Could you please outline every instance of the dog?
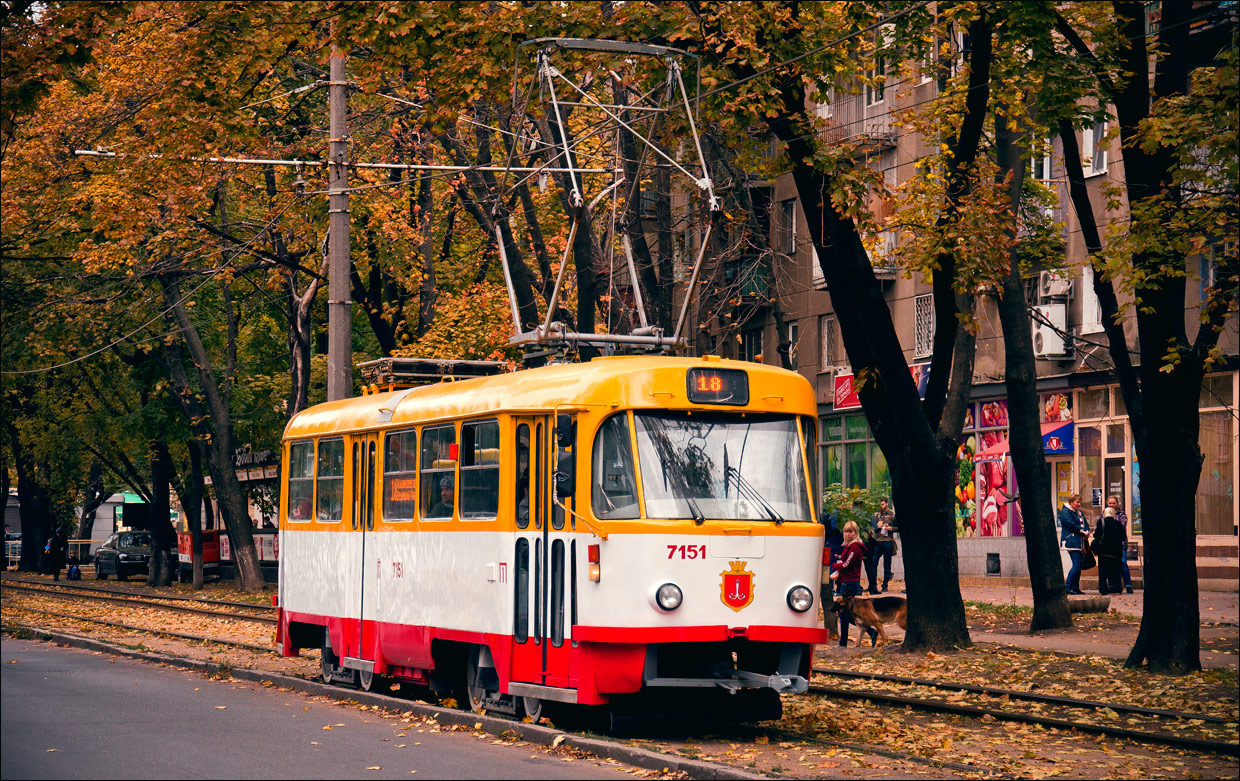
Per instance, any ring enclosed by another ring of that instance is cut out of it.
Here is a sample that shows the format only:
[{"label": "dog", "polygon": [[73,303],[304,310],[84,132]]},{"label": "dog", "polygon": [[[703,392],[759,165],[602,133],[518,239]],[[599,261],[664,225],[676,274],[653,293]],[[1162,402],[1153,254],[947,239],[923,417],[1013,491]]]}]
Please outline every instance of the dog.
[{"label": "dog", "polygon": [[855,597],[846,597],[837,595],[831,608],[833,612],[847,611],[851,613],[853,622],[860,627],[871,627],[877,631],[879,641],[886,645],[887,639],[883,625],[895,623],[902,629],[906,629],[907,619],[907,607],[906,598],[901,596]]}]

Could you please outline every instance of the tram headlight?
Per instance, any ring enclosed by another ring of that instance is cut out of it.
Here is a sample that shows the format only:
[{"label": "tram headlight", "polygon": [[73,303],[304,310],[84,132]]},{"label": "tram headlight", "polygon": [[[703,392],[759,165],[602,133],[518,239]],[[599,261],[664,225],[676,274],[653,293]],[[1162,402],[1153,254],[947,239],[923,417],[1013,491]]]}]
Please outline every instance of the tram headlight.
[{"label": "tram headlight", "polygon": [[804,586],[795,586],[788,592],[787,599],[788,606],[794,611],[799,613],[803,613],[810,609],[814,602],[813,592],[808,588]]},{"label": "tram headlight", "polygon": [[658,588],[656,592],[656,601],[660,608],[669,612],[679,607],[683,600],[683,594],[680,588],[676,585],[672,583],[665,583]]}]

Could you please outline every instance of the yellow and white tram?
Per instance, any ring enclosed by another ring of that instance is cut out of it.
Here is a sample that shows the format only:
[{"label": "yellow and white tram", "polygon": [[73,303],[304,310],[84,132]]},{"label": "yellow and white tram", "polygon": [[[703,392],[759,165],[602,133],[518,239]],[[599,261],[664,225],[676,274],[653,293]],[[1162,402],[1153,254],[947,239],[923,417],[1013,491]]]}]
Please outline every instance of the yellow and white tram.
[{"label": "yellow and white tram", "polygon": [[299,413],[288,425],[283,444],[280,532],[279,650],[292,657],[303,648],[322,648],[324,679],[357,682],[368,690],[379,675],[465,694],[471,707],[537,715],[545,701],[612,706],[646,697],[719,708],[732,704],[737,719],[778,718],[780,693],[804,691],[814,643],[827,642],[816,609],[823,532],[813,513],[814,396],[808,382],[796,373],[752,363],[703,358],[613,357],[384,392],[319,405]]}]

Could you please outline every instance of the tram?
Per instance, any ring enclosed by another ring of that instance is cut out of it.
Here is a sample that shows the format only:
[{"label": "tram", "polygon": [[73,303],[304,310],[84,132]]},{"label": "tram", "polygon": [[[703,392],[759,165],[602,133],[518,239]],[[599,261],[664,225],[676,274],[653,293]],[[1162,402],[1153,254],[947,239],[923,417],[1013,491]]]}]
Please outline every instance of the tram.
[{"label": "tram", "polygon": [[815,399],[807,379],[779,368],[712,357],[623,356],[385,391],[311,407],[290,420],[283,439],[277,645],[282,656],[320,648],[323,680],[371,687],[384,676],[456,695],[469,707],[538,718],[547,702],[644,710],[683,705],[745,721],[780,718],[780,694],[805,692],[814,644],[828,641],[815,609],[824,533],[814,514]]}]

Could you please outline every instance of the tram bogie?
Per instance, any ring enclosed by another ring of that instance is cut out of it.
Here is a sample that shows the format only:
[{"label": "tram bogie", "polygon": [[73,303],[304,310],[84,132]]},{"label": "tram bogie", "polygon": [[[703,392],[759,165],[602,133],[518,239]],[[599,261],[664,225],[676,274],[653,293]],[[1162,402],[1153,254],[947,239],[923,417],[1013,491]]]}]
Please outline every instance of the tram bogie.
[{"label": "tram bogie", "polygon": [[795,373],[749,363],[707,359],[627,357],[385,392],[313,407],[297,415],[286,429],[280,523],[279,648],[288,657],[307,647],[322,649],[325,680],[371,687],[378,681],[405,681],[453,695],[463,707],[537,717],[544,706],[606,706],[613,714],[691,708],[745,721],[779,717],[779,694],[805,692],[813,644],[827,641],[815,606],[823,533],[813,514],[814,398],[807,381]]}]

